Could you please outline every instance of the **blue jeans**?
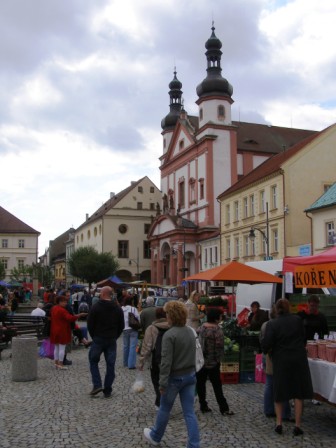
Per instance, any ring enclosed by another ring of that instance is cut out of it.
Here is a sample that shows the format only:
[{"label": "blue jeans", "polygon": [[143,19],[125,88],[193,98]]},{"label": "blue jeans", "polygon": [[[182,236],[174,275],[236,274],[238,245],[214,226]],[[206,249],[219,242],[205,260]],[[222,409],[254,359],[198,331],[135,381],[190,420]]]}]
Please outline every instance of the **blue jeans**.
[{"label": "blue jeans", "polygon": [[116,347],[116,339],[109,339],[98,337],[94,337],[92,344],[90,348],[89,355],[90,370],[92,378],[93,386],[95,388],[102,388],[102,382],[98,364],[100,360],[101,355],[103,352],[106,363],[106,372],[104,382],[104,393],[111,393],[112,389],[112,385],[115,378]]},{"label": "blue jeans", "polygon": [[164,434],[169,418],[171,410],[177,395],[179,394],[184,418],[186,423],[188,434],[188,441],[187,448],[200,448],[200,439],[197,419],[194,410],[194,402],[196,378],[195,373],[179,376],[169,377],[168,386],[164,394],[161,395],[160,407],[157,416],[155,424],[151,430],[150,435],[155,442],[160,442]]},{"label": "blue jeans", "polygon": [[[273,385],[273,375],[270,375],[266,374],[266,380],[264,392],[264,413],[266,416],[270,416],[275,414],[274,402]],[[290,406],[289,401],[287,401],[283,403],[282,419],[287,419],[291,417],[291,410]]]},{"label": "blue jeans", "polygon": [[136,350],[138,339],[138,332],[134,330],[130,329],[128,329],[123,331],[123,363],[124,367],[133,368],[136,366]]}]

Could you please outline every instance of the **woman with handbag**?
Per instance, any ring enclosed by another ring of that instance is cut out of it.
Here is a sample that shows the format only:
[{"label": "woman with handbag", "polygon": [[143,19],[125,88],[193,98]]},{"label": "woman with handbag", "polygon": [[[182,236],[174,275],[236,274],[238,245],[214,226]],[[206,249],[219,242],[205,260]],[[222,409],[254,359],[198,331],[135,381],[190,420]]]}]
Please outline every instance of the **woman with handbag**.
[{"label": "woman with handbag", "polygon": [[141,327],[140,320],[140,316],[137,309],[131,305],[132,303],[132,299],[130,296],[125,298],[124,304],[122,308],[124,315],[124,324],[125,324],[123,332],[123,363],[124,367],[128,367],[130,369],[136,369],[136,349],[138,341],[138,331]]},{"label": "woman with handbag", "polygon": [[68,368],[63,365],[63,361],[65,353],[65,349],[67,344],[71,343],[72,332],[71,323],[76,321],[79,317],[83,317],[87,315],[87,313],[82,313],[75,315],[70,314],[66,309],[68,301],[65,296],[58,296],[56,299],[56,304],[51,309],[51,321],[50,342],[55,345],[54,352],[54,360],[56,369],[66,370]]}]

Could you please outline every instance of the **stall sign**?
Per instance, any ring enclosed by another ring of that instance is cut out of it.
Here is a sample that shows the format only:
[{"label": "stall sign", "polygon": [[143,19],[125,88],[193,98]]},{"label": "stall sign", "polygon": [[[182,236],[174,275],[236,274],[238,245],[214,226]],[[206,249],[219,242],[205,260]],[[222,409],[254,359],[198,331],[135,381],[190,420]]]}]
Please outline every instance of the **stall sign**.
[{"label": "stall sign", "polygon": [[332,287],[336,287],[336,263],[330,263],[326,264],[320,264],[301,266],[296,266],[294,276],[295,286],[298,288],[315,288]]}]

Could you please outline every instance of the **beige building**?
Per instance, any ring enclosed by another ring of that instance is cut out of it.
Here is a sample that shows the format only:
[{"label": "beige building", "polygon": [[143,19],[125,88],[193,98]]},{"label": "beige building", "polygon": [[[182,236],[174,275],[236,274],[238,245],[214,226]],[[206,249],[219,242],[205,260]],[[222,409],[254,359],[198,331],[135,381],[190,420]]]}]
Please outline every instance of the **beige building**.
[{"label": "beige building", "polygon": [[20,269],[27,265],[30,266],[34,263],[37,263],[38,245],[38,238],[40,233],[22,221],[0,206],[0,261],[4,266],[6,273],[5,281],[11,281],[10,271],[14,268]]},{"label": "beige building", "polygon": [[303,211],[335,181],[336,151],[336,124],[315,135],[311,136],[287,150],[274,156],[255,169],[219,196],[221,207],[221,263],[235,258],[242,262],[266,259],[270,257],[277,259],[287,256],[296,256],[302,254],[301,249],[311,244],[311,227],[310,220]]},{"label": "beige building", "polygon": [[324,251],[329,248],[336,245],[336,183],[328,188],[326,185],[326,191],[310,206],[305,211],[307,216],[311,218],[311,237],[312,253],[317,254]]},{"label": "beige building", "polygon": [[161,202],[161,192],[147,176],[145,176],[117,194],[111,193],[109,199],[95,212],[91,216],[87,215],[84,223],[76,229],[74,243],[76,251],[79,247],[91,246],[99,252],[110,252],[117,257],[120,267],[117,276],[124,281],[129,281],[137,279],[150,280],[150,261],[151,257],[150,244],[147,238],[148,231],[157,212],[157,207]]}]

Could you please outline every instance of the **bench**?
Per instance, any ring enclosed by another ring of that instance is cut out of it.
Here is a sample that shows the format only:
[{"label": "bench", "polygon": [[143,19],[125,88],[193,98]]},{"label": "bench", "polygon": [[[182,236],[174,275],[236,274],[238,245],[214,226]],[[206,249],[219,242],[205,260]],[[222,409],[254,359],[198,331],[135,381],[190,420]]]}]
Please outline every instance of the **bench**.
[{"label": "bench", "polygon": [[[7,330],[13,330],[9,335],[9,340],[2,342],[2,334],[1,334],[0,351],[0,360],[1,358],[1,351],[9,346],[9,343],[14,336],[36,336],[39,340],[43,339],[43,331],[45,324],[46,318],[42,316],[33,316],[26,314],[17,314],[13,315],[7,315],[3,323]],[[4,332],[1,328],[1,333]]]}]

